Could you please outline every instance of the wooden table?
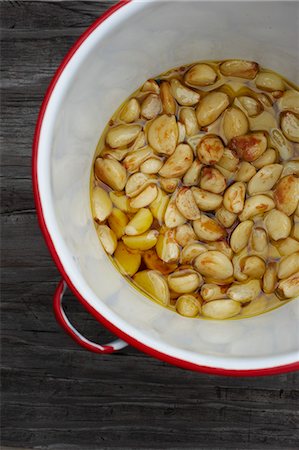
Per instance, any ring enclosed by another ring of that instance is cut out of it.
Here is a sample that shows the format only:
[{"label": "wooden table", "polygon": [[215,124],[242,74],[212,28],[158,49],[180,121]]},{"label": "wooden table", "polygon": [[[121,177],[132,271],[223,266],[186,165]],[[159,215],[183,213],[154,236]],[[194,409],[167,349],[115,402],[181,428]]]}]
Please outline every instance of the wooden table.
[{"label": "wooden table", "polygon": [[[294,449],[299,447],[299,375],[295,373],[277,376],[239,379],[206,375],[184,371],[151,358],[130,347],[112,356],[99,356],[82,350],[59,328],[54,319],[52,311],[52,295],[59,279],[59,274],[49,255],[37,224],[31,186],[31,145],[36,118],[46,88],[60,61],[77,38],[111,3],[107,2],[52,2],[6,1],[1,3],[2,71],[1,91],[2,113],[1,145],[2,155],[2,331],[3,340],[2,357],[3,404],[2,415],[2,445],[9,447],[37,447],[41,449],[164,449]],[[75,325],[87,336],[100,342],[110,338],[109,333],[86,313],[73,296],[67,295],[66,309]]]}]

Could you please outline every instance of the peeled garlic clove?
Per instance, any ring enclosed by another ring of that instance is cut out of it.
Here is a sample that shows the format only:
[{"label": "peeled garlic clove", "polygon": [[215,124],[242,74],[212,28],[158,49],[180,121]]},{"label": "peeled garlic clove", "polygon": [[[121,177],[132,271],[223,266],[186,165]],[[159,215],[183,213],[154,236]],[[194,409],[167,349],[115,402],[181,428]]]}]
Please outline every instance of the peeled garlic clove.
[{"label": "peeled garlic clove", "polygon": [[182,84],[179,80],[175,79],[171,79],[170,82],[171,90],[172,94],[178,103],[183,106],[192,106],[198,103],[198,102],[200,98],[200,94],[188,88]]},{"label": "peeled garlic clove", "polygon": [[127,174],[125,168],[117,161],[113,159],[109,159],[97,158],[95,162],[94,172],[96,177],[104,183],[113,189],[118,191],[122,191],[126,183]]},{"label": "peeled garlic clove", "polygon": [[220,286],[216,284],[208,283],[207,284],[203,284],[200,291],[202,297],[205,302],[213,301],[214,300],[226,298],[227,296],[226,297],[227,286]]},{"label": "peeled garlic clove", "polygon": [[198,159],[195,159],[185,174],[183,178],[183,184],[187,186],[195,186],[199,184],[200,176],[201,169],[203,165],[200,163]]},{"label": "peeled garlic clove", "polygon": [[128,153],[123,162],[123,167],[131,173],[136,172],[139,168],[141,164],[145,161],[153,154],[153,149],[152,151],[151,147],[148,146],[143,149],[139,149]]},{"label": "peeled garlic clove", "polygon": [[114,253],[114,260],[123,275],[133,276],[137,272],[140,266],[141,262],[141,255],[138,253],[133,253],[129,251],[123,242],[119,242],[116,249]]},{"label": "peeled garlic clove", "polygon": [[213,193],[218,194],[222,193],[226,187],[226,182],[225,177],[221,174],[219,170],[212,167],[204,167],[201,172],[201,174],[200,187],[203,189]]},{"label": "peeled garlic clove", "polygon": [[278,106],[280,110],[284,110],[291,111],[295,113],[299,113],[299,94],[297,91],[293,90],[288,90],[284,92],[282,97],[280,98],[278,102]]},{"label": "peeled garlic clove", "polygon": [[162,106],[161,101],[159,96],[155,94],[149,94],[144,100],[142,103],[141,108],[141,115],[148,120],[153,119],[161,112]]},{"label": "peeled garlic clove", "polygon": [[277,246],[279,253],[283,256],[287,256],[295,252],[298,252],[299,250],[299,243],[297,240],[290,237],[286,238],[277,242]]},{"label": "peeled garlic clove", "polygon": [[167,230],[164,234],[160,234],[156,246],[156,252],[160,259],[167,263],[174,262],[178,261],[180,254],[180,250],[179,246],[175,240],[175,230]]},{"label": "peeled garlic clove", "polygon": [[109,195],[111,200],[114,206],[126,213],[129,213],[136,212],[136,210],[130,207],[129,198],[122,192],[109,191]]},{"label": "peeled garlic clove", "polygon": [[106,142],[110,147],[115,148],[125,146],[129,144],[135,140],[140,131],[142,127],[139,125],[117,125],[116,127],[110,128],[106,136]]},{"label": "peeled garlic clove", "polygon": [[174,115],[169,116],[164,114],[160,116],[153,120],[149,127],[148,132],[148,140],[151,147],[158,153],[170,155],[174,152],[177,144],[178,138],[178,129],[175,117]]},{"label": "peeled garlic clove", "polygon": [[262,278],[265,272],[266,268],[265,262],[259,257],[254,255],[250,256],[249,256],[242,261],[241,266],[242,272],[246,275],[251,278],[258,279]]},{"label": "peeled garlic clove", "polygon": [[176,199],[171,199],[168,204],[165,212],[164,219],[165,225],[169,228],[174,228],[183,224],[186,222],[186,218],[181,214],[176,205],[175,200]]},{"label": "peeled garlic clove", "polygon": [[193,66],[189,69],[185,75],[184,79],[186,83],[191,85],[198,86],[208,86],[215,83],[215,82],[217,78],[217,74],[213,68],[207,64],[201,63],[200,63]]},{"label": "peeled garlic clove", "polygon": [[122,239],[125,245],[131,249],[138,250],[148,250],[155,246],[157,242],[158,237],[158,232],[155,230],[151,230],[139,235],[134,235],[130,236],[126,235],[123,236]]},{"label": "peeled garlic clove", "polygon": [[247,182],[256,174],[256,170],[254,166],[248,162],[246,161],[242,161],[239,166],[239,168],[235,178],[237,180],[235,181]]},{"label": "peeled garlic clove", "polygon": [[299,160],[290,160],[292,161],[285,162],[283,165],[283,170],[281,176],[283,178],[285,176],[292,174],[299,176]]},{"label": "peeled garlic clove", "polygon": [[280,129],[275,128],[271,130],[270,129],[270,133],[272,144],[277,150],[281,159],[284,160],[288,160],[292,157],[294,152],[293,149],[292,145],[286,139]]},{"label": "peeled garlic clove", "polygon": [[269,148],[264,152],[262,156],[261,156],[256,160],[252,162],[252,163],[256,169],[260,169],[264,167],[265,166],[275,163],[277,157],[276,154],[275,150],[271,148]]},{"label": "peeled garlic clove", "polygon": [[198,133],[199,128],[196,116],[194,109],[185,107],[180,110],[180,114],[179,117],[181,122],[185,125],[186,131],[187,136],[192,136]]},{"label": "peeled garlic clove", "polygon": [[184,270],[179,270],[169,275],[167,279],[169,287],[172,291],[182,294],[185,294],[193,292],[199,287],[202,281],[202,277],[195,271],[191,269]]},{"label": "peeled garlic clove", "polygon": [[299,195],[299,179],[294,175],[289,175],[280,179],[278,183],[274,192],[274,199],[277,209],[283,212],[288,216],[292,215],[296,209],[298,203]]},{"label": "peeled garlic clove", "polygon": [[280,239],[285,239],[290,235],[292,224],[291,220],[286,214],[276,209],[274,209],[268,213],[264,219],[264,223],[270,238],[276,241]]},{"label": "peeled garlic clove", "polygon": [[263,110],[263,106],[256,100],[252,97],[248,96],[239,96],[238,99],[243,107],[246,111],[249,117],[255,117],[260,114]]},{"label": "peeled garlic clove", "polygon": [[164,220],[164,218],[168,203],[169,203],[169,198],[165,192],[162,189],[158,188],[158,193],[156,198],[150,205],[150,211],[151,211],[154,218],[158,220],[161,225]]},{"label": "peeled garlic clove", "polygon": [[92,194],[92,201],[93,215],[96,220],[101,222],[105,220],[111,214],[113,206],[112,202],[108,194],[105,190],[100,187],[97,186],[93,189]]},{"label": "peeled garlic clove", "polygon": [[125,213],[119,209],[117,208],[113,208],[111,213],[109,217],[108,218],[108,223],[110,227],[114,232],[116,236],[118,239],[122,237],[125,233],[125,228],[129,220]]},{"label": "peeled garlic clove", "polygon": [[160,95],[162,103],[163,108],[163,112],[166,114],[175,114],[176,110],[176,103],[172,94],[170,85],[167,81],[163,81],[160,86]]},{"label": "peeled garlic clove", "polygon": [[239,159],[237,156],[236,152],[227,148],[224,148],[223,154],[221,158],[218,162],[217,165],[229,171],[234,172],[236,169],[239,163]]},{"label": "peeled garlic clove", "polygon": [[271,190],[278,180],[282,172],[283,166],[279,164],[270,164],[265,166],[258,171],[250,180],[247,187],[249,195],[252,195],[270,190]]},{"label": "peeled garlic clove", "polygon": [[209,277],[216,279],[222,280],[231,277],[233,274],[233,267],[232,263],[228,257],[221,252],[211,250],[213,251],[208,251],[197,256],[194,262],[194,266],[197,271],[204,276]]},{"label": "peeled garlic clove", "polygon": [[248,79],[254,79],[259,71],[259,66],[256,62],[243,60],[231,60],[223,62],[220,66],[220,71],[223,75],[227,76],[231,76],[243,78]]},{"label": "peeled garlic clove", "polygon": [[176,189],[180,181],[180,179],[178,178],[166,178],[160,177],[159,179],[161,187],[165,192],[169,193],[173,193]]},{"label": "peeled garlic clove", "polygon": [[100,156],[104,158],[105,159],[114,159],[118,161],[122,161],[129,152],[130,150],[129,148],[123,149],[116,149],[106,148],[102,150]]},{"label": "peeled garlic clove", "polygon": [[185,141],[186,134],[186,130],[185,125],[180,122],[177,122],[178,130],[178,143],[181,143]]},{"label": "peeled garlic clove", "polygon": [[117,246],[117,239],[115,233],[106,225],[99,225],[97,228],[97,234],[106,252],[111,255],[113,254]]},{"label": "peeled garlic clove", "polygon": [[208,250],[206,248],[204,245],[197,243],[190,243],[185,246],[182,250],[180,256],[180,263],[183,264],[191,264],[193,261],[199,254],[204,253]]},{"label": "peeled garlic clove", "polygon": [[182,187],[178,192],[176,196],[176,205],[181,214],[187,219],[190,220],[195,220],[199,218],[201,213],[197,205],[193,196],[192,190],[186,187]]},{"label": "peeled garlic clove", "polygon": [[299,142],[299,115],[288,111],[287,112],[281,114],[281,128],[286,138],[290,141],[295,142]]},{"label": "peeled garlic clove", "polygon": [[212,136],[207,136],[202,139],[198,144],[197,149],[197,155],[200,162],[208,165],[217,163],[221,158],[223,156],[224,148],[223,144],[220,138],[216,136],[210,135]]},{"label": "peeled garlic clove", "polygon": [[201,313],[201,305],[199,301],[194,295],[186,294],[182,295],[177,299],[175,307],[176,307],[176,311],[181,315],[185,317],[194,317]]},{"label": "peeled garlic clove", "polygon": [[230,245],[232,249],[235,253],[238,253],[247,246],[251,232],[252,229],[254,224],[251,220],[247,220],[243,222],[242,222],[236,227],[231,235],[230,240]]},{"label": "peeled garlic clove", "polygon": [[140,166],[140,170],[142,173],[149,174],[157,174],[163,165],[163,161],[159,158],[155,157],[151,157],[143,162]]},{"label": "peeled garlic clove", "polygon": [[177,268],[177,264],[175,263],[166,263],[159,258],[155,250],[152,249],[147,251],[143,254],[143,259],[145,264],[147,268],[152,270],[156,270],[162,274],[164,275],[168,275],[168,274],[173,272]]},{"label": "peeled garlic clove", "polygon": [[184,224],[182,225],[181,225],[176,228],[175,239],[180,246],[184,247],[189,243],[197,240],[197,238],[191,225],[189,224]]},{"label": "peeled garlic clove", "polygon": [[229,299],[222,299],[218,300],[214,300],[207,303],[202,306],[202,314],[212,319],[216,319],[220,320],[227,319],[236,315],[240,313],[241,309],[240,303]]},{"label": "peeled garlic clove", "polygon": [[246,161],[251,162],[255,160],[261,156],[265,151],[267,147],[267,139],[265,133],[261,132],[255,132],[257,133],[246,134],[248,135],[237,136],[232,139],[229,144],[229,148],[236,151],[239,157],[243,158]]},{"label": "peeled garlic clove", "polygon": [[165,306],[169,304],[170,299],[168,286],[166,281],[162,275],[158,271],[150,270],[145,270],[138,273],[134,275],[133,279],[136,284],[152,297],[160,303]]},{"label": "peeled garlic clove", "polygon": [[280,279],[284,279],[299,271],[299,252],[296,252],[292,254],[287,256],[280,260],[279,266],[278,269],[278,278]]},{"label": "peeled garlic clove", "polygon": [[157,186],[154,184],[149,184],[146,188],[135,197],[130,200],[130,206],[133,208],[140,209],[138,208],[143,208],[151,204],[156,198],[158,194]]},{"label": "peeled garlic clove", "polygon": [[239,253],[234,255],[232,259],[233,267],[234,271],[233,275],[235,280],[240,281],[242,282],[247,280],[248,276],[244,273],[242,271],[242,260],[248,256],[248,252],[247,248],[242,249]]},{"label": "peeled garlic clove", "polygon": [[141,89],[142,92],[151,92],[157,94],[159,94],[160,90],[158,83],[154,80],[152,79],[148,79],[144,84]]},{"label": "peeled garlic clove", "polygon": [[259,194],[261,195],[256,195],[247,199],[245,202],[244,207],[242,212],[239,216],[240,221],[243,221],[255,216],[266,212],[269,211],[275,207],[275,204],[272,199],[265,195]]},{"label": "peeled garlic clove", "polygon": [[130,221],[125,228],[125,234],[130,235],[138,235],[143,233],[149,229],[152,224],[153,220],[153,218],[152,214],[149,209],[145,208],[141,208],[133,217]]},{"label": "peeled garlic clove", "polygon": [[231,107],[224,112],[222,125],[223,127],[224,134],[227,140],[228,141],[237,136],[243,135],[247,133],[249,126],[248,121],[246,116],[242,110],[236,107]]},{"label": "peeled garlic clove", "polygon": [[222,238],[226,236],[226,230],[215,221],[209,217],[201,213],[201,217],[193,222],[193,227],[196,234],[200,240],[207,241],[215,241]]},{"label": "peeled garlic clove", "polygon": [[149,176],[140,172],[137,172],[130,176],[127,181],[125,188],[126,194],[129,197],[133,197],[139,194],[145,187],[148,184],[152,181]]},{"label": "peeled garlic clove", "polygon": [[183,176],[190,167],[193,161],[193,152],[190,146],[186,144],[179,144],[176,148],[173,154],[169,157],[160,170],[159,173],[162,177],[167,178],[174,178]]},{"label": "peeled garlic clove", "polygon": [[291,276],[290,277],[279,282],[277,290],[278,295],[283,298],[291,298],[299,296],[299,272],[298,272],[296,273],[295,273]]},{"label": "peeled garlic clove", "polygon": [[218,92],[212,92],[207,94],[204,98],[200,100],[199,104],[196,110],[196,115],[198,123],[200,127],[206,126],[210,124],[215,121],[228,106],[229,104],[229,98],[226,93]]},{"label": "peeled garlic clove", "polygon": [[223,200],[221,195],[212,193],[196,187],[192,187],[191,189],[193,194],[194,199],[200,210],[205,211],[211,211],[215,210],[221,205],[222,201]]},{"label": "peeled garlic clove", "polygon": [[227,188],[224,194],[223,200],[223,204],[226,209],[232,213],[238,214],[243,210],[244,206],[246,190],[246,187],[244,183],[240,182],[236,182]]},{"label": "peeled garlic clove", "polygon": [[254,251],[258,253],[262,253],[267,249],[268,245],[268,239],[266,231],[262,228],[260,227],[256,227],[252,230],[251,237],[251,246]]},{"label": "peeled garlic clove", "polygon": [[232,226],[237,218],[237,215],[229,211],[225,208],[222,205],[216,212],[215,216],[216,218],[224,227],[229,228]]},{"label": "peeled garlic clove", "polygon": [[272,72],[263,72],[259,73],[256,79],[256,86],[260,89],[262,90],[271,92],[276,91],[284,91],[285,89],[285,85],[283,80],[277,75]]},{"label": "peeled garlic clove", "polygon": [[268,262],[267,267],[263,277],[263,281],[262,286],[263,290],[266,294],[270,294],[274,292],[277,282],[277,263],[275,262]]},{"label": "peeled garlic clove", "polygon": [[135,121],[139,118],[140,114],[140,107],[139,103],[136,98],[131,98],[124,107],[121,111],[120,116],[120,120],[125,121],[123,122],[130,123]]},{"label": "peeled garlic clove", "polygon": [[242,303],[246,303],[253,300],[254,299],[258,296],[261,290],[261,288],[260,281],[255,279],[256,280],[251,280],[248,282],[240,284],[233,284],[227,291],[227,293],[228,297],[235,301]]}]

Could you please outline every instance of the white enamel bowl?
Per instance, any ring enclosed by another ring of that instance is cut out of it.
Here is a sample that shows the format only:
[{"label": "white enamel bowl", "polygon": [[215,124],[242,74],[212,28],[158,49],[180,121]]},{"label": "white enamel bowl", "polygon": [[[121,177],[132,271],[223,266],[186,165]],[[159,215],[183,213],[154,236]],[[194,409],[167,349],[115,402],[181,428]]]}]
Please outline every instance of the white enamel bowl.
[{"label": "white enamel bowl", "polygon": [[[254,318],[222,322],[196,319],[185,319],[147,299],[126,282],[113,266],[101,248],[92,221],[89,200],[89,179],[92,160],[97,142],[106,123],[116,108],[146,79],[172,67],[203,59],[224,59],[233,57],[256,60],[264,66],[282,72],[292,81],[298,82],[298,45],[297,17],[298,4],[294,2],[133,2],[119,3],[93,24],[79,40],[62,63],[47,92],[36,128],[33,156],[33,174],[35,197],[40,224],[51,252],[65,280],[59,284],[55,297],[55,310],[57,318],[72,337],[87,348],[99,352],[110,352],[124,347],[127,342],[152,355],[169,362],[187,368],[221,374],[244,375],[257,375],[279,373],[299,368],[299,301],[295,300],[271,312]],[[61,307],[61,302],[65,281],[88,311],[121,338],[106,346],[93,344],[79,334],[69,323]]]}]

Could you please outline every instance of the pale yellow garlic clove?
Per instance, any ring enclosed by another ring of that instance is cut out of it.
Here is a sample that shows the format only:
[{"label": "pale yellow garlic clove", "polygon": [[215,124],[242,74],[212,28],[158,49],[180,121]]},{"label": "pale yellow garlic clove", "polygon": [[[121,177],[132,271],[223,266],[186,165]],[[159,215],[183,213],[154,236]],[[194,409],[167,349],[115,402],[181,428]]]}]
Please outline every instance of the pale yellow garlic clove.
[{"label": "pale yellow garlic clove", "polygon": [[225,137],[229,142],[233,138],[237,136],[245,135],[248,131],[249,127],[248,120],[246,116],[242,110],[234,106],[229,108],[224,112],[222,124]]},{"label": "pale yellow garlic clove", "polygon": [[127,170],[131,173],[133,173],[139,170],[140,165],[145,161],[153,154],[153,150],[148,146],[144,147],[146,148],[136,150],[128,153],[122,163],[126,170]]},{"label": "pale yellow garlic clove", "polygon": [[246,190],[246,185],[242,182],[236,182],[227,188],[224,194],[223,200],[223,204],[226,209],[230,212],[236,214],[238,214],[243,210],[244,206]]},{"label": "pale yellow garlic clove", "polygon": [[129,198],[122,192],[110,191],[109,194],[111,200],[114,206],[126,213],[131,213],[136,212],[136,210],[130,207]]},{"label": "pale yellow garlic clove", "polygon": [[247,189],[250,196],[266,191],[271,190],[278,180],[282,172],[283,166],[280,164],[269,164],[260,169],[250,180],[248,183]]},{"label": "pale yellow garlic clove", "polygon": [[201,313],[201,304],[198,299],[194,295],[188,294],[184,294],[186,295],[182,295],[177,299],[175,307],[176,307],[176,311],[181,315],[185,317],[194,317]]},{"label": "pale yellow garlic clove", "polygon": [[186,245],[185,245],[181,252],[180,257],[180,263],[183,264],[191,264],[196,257],[201,254],[206,252],[207,248],[202,244],[196,243],[190,243]]},{"label": "pale yellow garlic clove", "polygon": [[221,195],[212,193],[202,189],[195,186],[191,188],[195,201],[201,211],[212,211],[217,209],[222,203],[223,198]]},{"label": "pale yellow garlic clove", "polygon": [[256,169],[260,169],[267,165],[275,163],[277,156],[275,150],[271,148],[269,148],[257,159],[254,161],[252,163]]},{"label": "pale yellow garlic clove", "polygon": [[130,149],[129,148],[123,149],[117,149],[105,148],[101,151],[100,155],[102,158],[107,159],[114,159],[118,161],[122,161],[130,151]]},{"label": "pale yellow garlic clove", "polygon": [[193,222],[193,227],[196,234],[200,240],[207,241],[215,241],[222,238],[226,236],[226,230],[221,226],[214,220],[207,216],[201,213],[201,217]]},{"label": "pale yellow garlic clove", "polygon": [[158,83],[154,80],[152,79],[148,79],[144,84],[141,89],[141,92],[151,92],[157,94],[159,94],[160,90]]},{"label": "pale yellow garlic clove", "polygon": [[176,196],[175,201],[176,199],[176,205],[181,214],[188,220],[195,220],[199,218],[201,214],[199,209],[196,203],[191,189],[186,187],[184,187],[179,189]]},{"label": "pale yellow garlic clove", "polygon": [[295,253],[289,255],[280,260],[278,270],[278,278],[280,279],[284,279],[299,271],[299,252],[295,252]]},{"label": "pale yellow garlic clove", "polygon": [[175,239],[180,246],[185,247],[187,244],[197,240],[197,237],[191,225],[189,224],[185,224],[178,226],[176,229],[175,235]]},{"label": "pale yellow garlic clove", "polygon": [[95,165],[94,169],[96,178],[97,178],[107,185],[113,189],[118,191],[122,191],[126,183],[127,174],[125,169],[122,164],[115,160],[111,159],[97,158],[95,162]]},{"label": "pale yellow garlic clove", "polygon": [[131,143],[136,139],[138,135],[141,130],[141,125],[118,125],[112,128],[110,128],[106,136],[106,142],[110,147],[114,148],[121,147],[127,145]]},{"label": "pale yellow garlic clove", "polygon": [[275,203],[272,199],[265,195],[259,194],[261,195],[256,195],[251,197],[246,200],[244,206],[243,210],[239,216],[240,221],[243,221],[255,216],[259,214],[262,214],[268,211],[269,211],[275,207]]},{"label": "pale yellow garlic clove", "polygon": [[114,260],[123,275],[133,276],[137,272],[140,266],[141,262],[141,255],[138,253],[133,253],[125,246],[123,242],[119,242],[116,249],[114,253]]},{"label": "pale yellow garlic clove", "polygon": [[141,116],[149,120],[156,118],[157,116],[161,111],[162,110],[162,106],[161,101],[159,96],[151,93],[144,99],[141,105]]},{"label": "pale yellow garlic clove", "polygon": [[129,220],[126,214],[121,210],[117,208],[113,208],[111,213],[109,217],[108,218],[108,223],[110,227],[114,232],[116,236],[118,239],[122,237],[125,233],[125,228],[129,221]]},{"label": "pale yellow garlic clove", "polygon": [[276,241],[280,239],[286,239],[290,234],[292,226],[292,222],[290,218],[285,214],[283,212],[276,209],[274,209],[267,214],[264,219],[264,223],[270,238]]},{"label": "pale yellow garlic clove", "polygon": [[165,306],[169,304],[170,299],[168,286],[166,281],[164,277],[157,271],[151,270],[145,270],[138,273],[134,275],[133,279],[136,284],[152,297],[160,303]]},{"label": "pale yellow garlic clove", "polygon": [[235,176],[236,181],[244,182],[248,182],[256,173],[256,170],[254,166],[250,163],[246,161],[242,161],[239,166],[238,172],[236,174],[236,178]]},{"label": "pale yellow garlic clove", "polygon": [[158,190],[156,185],[154,184],[149,184],[146,188],[135,197],[130,200],[130,206],[133,208],[140,209],[138,208],[143,208],[151,204],[156,198],[158,194]]},{"label": "pale yellow garlic clove", "polygon": [[131,98],[126,104],[121,111],[120,116],[120,120],[121,120],[127,123],[135,122],[138,119],[140,115],[140,106],[138,100],[135,98]]},{"label": "pale yellow garlic clove", "polygon": [[178,178],[166,178],[160,177],[159,179],[161,187],[165,192],[169,193],[173,193],[176,189],[180,181],[180,179]]},{"label": "pale yellow garlic clove", "polygon": [[233,268],[234,272],[233,271],[234,279],[241,282],[245,281],[249,278],[248,277],[242,270],[242,261],[248,256],[248,252],[247,248],[243,248],[240,252],[234,255],[232,259]]},{"label": "pale yellow garlic clove", "polygon": [[129,248],[135,250],[148,250],[152,248],[156,245],[158,238],[158,231],[154,230],[150,230],[140,235],[129,236],[125,234],[122,238],[122,239],[125,245]]},{"label": "pale yellow garlic clove", "polygon": [[283,298],[291,298],[299,296],[299,272],[295,273],[289,277],[279,282],[277,290],[278,295]]},{"label": "pale yellow garlic clove", "polygon": [[277,101],[279,109],[285,111],[285,110],[290,111],[291,111],[298,114],[299,112],[299,92],[294,90],[288,90],[284,92],[282,97]]},{"label": "pale yellow garlic clove", "polygon": [[153,120],[149,127],[148,132],[148,140],[151,147],[158,153],[170,155],[174,152],[177,145],[178,139],[178,129],[175,117],[174,115],[169,116],[164,114],[160,116]]},{"label": "pale yellow garlic clove", "polygon": [[260,102],[259,102],[255,99],[253,97],[247,96],[239,96],[238,99],[243,107],[246,111],[249,117],[255,117],[260,114],[263,110],[263,107]]},{"label": "pale yellow garlic clove", "polygon": [[172,94],[178,103],[183,106],[192,106],[198,103],[198,102],[200,98],[200,94],[185,86],[178,80],[176,79],[171,79],[170,82],[171,90]]},{"label": "pale yellow garlic clove", "polygon": [[199,161],[198,159],[195,159],[185,174],[183,178],[183,184],[186,186],[197,186],[199,183],[200,179],[200,175],[201,169],[203,166]]},{"label": "pale yellow garlic clove", "polygon": [[157,157],[151,157],[146,160],[140,165],[140,171],[145,174],[157,174],[163,165],[163,160]]},{"label": "pale yellow garlic clove", "polygon": [[279,253],[283,256],[287,256],[295,252],[298,252],[299,250],[299,242],[291,237],[287,237],[289,238],[283,239],[277,242],[277,246]]},{"label": "pale yellow garlic clove", "polygon": [[215,300],[207,303],[202,306],[202,314],[212,319],[216,319],[221,320],[230,318],[235,316],[240,313],[241,309],[241,303],[228,299],[221,299],[219,300]]},{"label": "pale yellow garlic clove", "polygon": [[156,246],[156,252],[160,259],[167,263],[179,261],[180,251],[179,246],[175,240],[175,230],[167,230],[164,234],[160,234]]},{"label": "pale yellow garlic clove", "polygon": [[96,220],[101,222],[107,219],[107,217],[111,214],[113,206],[112,202],[108,194],[105,190],[98,186],[97,185],[94,189],[93,187],[92,196],[92,204],[93,216]]},{"label": "pale yellow garlic clove", "polygon": [[284,82],[281,77],[280,77],[272,72],[262,72],[257,75],[256,81],[256,85],[259,89],[271,92],[276,91],[283,91],[285,90],[285,86]]},{"label": "pale yellow garlic clove", "polygon": [[299,143],[299,118],[298,114],[293,113],[289,111],[288,111],[281,114],[281,128],[286,138],[290,141]]},{"label": "pale yellow garlic clove", "polygon": [[270,132],[271,140],[272,144],[277,150],[281,159],[285,161],[285,160],[289,160],[293,155],[294,151],[292,145],[288,142],[283,134],[280,129],[276,128],[273,128]]},{"label": "pale yellow garlic clove", "polygon": [[227,291],[227,293],[228,297],[237,302],[244,303],[246,303],[253,300],[260,294],[261,290],[261,285],[260,281],[255,279],[256,280],[251,280],[245,283],[239,284],[233,284]]},{"label": "pale yellow garlic clove", "polygon": [[256,62],[243,60],[230,60],[223,62],[220,66],[220,70],[223,75],[227,76],[231,76],[243,78],[248,79],[254,79],[259,71],[259,66]]},{"label": "pale yellow garlic clove", "polygon": [[265,272],[266,268],[265,262],[260,257],[253,255],[243,259],[241,263],[241,268],[242,272],[250,278],[258,279],[262,278]]},{"label": "pale yellow garlic clove", "polygon": [[227,293],[227,286],[220,286],[216,284],[211,283],[207,283],[202,285],[200,292],[202,297],[205,302],[207,302],[220,299],[227,298],[226,291]]},{"label": "pale yellow garlic clove", "polygon": [[97,228],[97,234],[106,252],[111,255],[113,254],[117,246],[117,238],[114,232],[106,225],[99,225]]},{"label": "pale yellow garlic clove", "polygon": [[184,78],[186,83],[191,85],[198,86],[208,86],[215,83],[213,82],[215,82],[217,78],[217,74],[213,68],[207,64],[201,63],[200,63],[191,67],[187,72]]},{"label": "pale yellow garlic clove", "polygon": [[233,172],[236,170],[239,163],[239,159],[235,151],[228,149],[229,148],[224,148],[223,154],[220,160],[219,160],[217,164],[223,168],[229,171]]},{"label": "pale yellow garlic clove", "polygon": [[275,262],[269,262],[267,265],[265,273],[264,273],[262,285],[263,290],[266,294],[270,294],[274,292],[276,287],[277,281],[277,263]]},{"label": "pale yellow garlic clove", "polygon": [[133,217],[126,226],[125,229],[125,234],[130,235],[138,235],[143,233],[148,230],[151,226],[153,221],[153,217],[152,214],[150,210],[146,208],[141,208]]},{"label": "pale yellow garlic clove", "polygon": [[199,126],[201,127],[209,125],[217,119],[221,114],[229,105],[229,98],[226,93],[218,92],[212,92],[207,94],[204,98],[200,100],[199,104],[196,110],[196,115]]},{"label": "pale yellow garlic clove", "polygon": [[229,211],[223,206],[218,209],[217,210],[215,215],[216,219],[220,222],[220,224],[227,228],[229,228],[233,225],[237,218],[237,216],[236,214]]},{"label": "pale yellow garlic clove", "polygon": [[177,207],[175,202],[175,198],[174,198],[169,201],[165,212],[164,219],[165,225],[169,228],[174,228],[183,224],[186,222],[186,218],[181,214]]},{"label": "pale yellow garlic clove", "polygon": [[167,279],[169,287],[172,291],[182,294],[187,294],[195,291],[199,287],[202,282],[202,278],[200,274],[194,270],[190,269],[183,270],[179,270],[172,273],[168,275]]},{"label": "pale yellow garlic clove", "polygon": [[170,85],[167,81],[163,81],[160,86],[160,95],[164,114],[175,114],[176,112],[176,103],[172,94]]},{"label": "pale yellow garlic clove", "polygon": [[282,179],[285,176],[293,174],[299,176],[299,160],[290,160],[292,161],[288,161],[283,164],[283,170],[281,176]]},{"label": "pale yellow garlic clove", "polygon": [[216,194],[220,194],[221,193],[225,190],[226,186],[226,181],[225,177],[221,174],[219,170],[212,167],[204,167],[201,172],[200,187],[201,188],[208,191]]},{"label": "pale yellow garlic clove", "polygon": [[153,179],[151,178],[146,174],[144,174],[140,172],[136,172],[128,178],[125,188],[126,195],[131,198],[132,197],[134,197],[140,193],[148,184],[153,182]]},{"label": "pale yellow garlic clove", "polygon": [[274,199],[276,206],[276,208],[283,212],[288,216],[292,215],[296,209],[298,204],[299,194],[299,178],[294,175],[289,175],[280,179],[278,183],[274,192]]},{"label": "pale yellow garlic clove", "polygon": [[250,220],[245,220],[247,221],[242,222],[236,227],[231,235],[230,240],[230,245],[232,249],[235,253],[238,253],[246,247],[248,243],[254,223]]},{"label": "pale yellow garlic clove", "polygon": [[258,253],[264,253],[267,248],[269,243],[268,242],[268,238],[267,233],[263,228],[259,227],[255,227],[252,231],[251,236],[251,246],[254,251]]},{"label": "pale yellow garlic clove", "polygon": [[197,271],[202,275],[207,277],[211,277],[215,279],[223,280],[233,275],[233,267],[232,263],[229,258],[219,251],[215,251],[211,250],[213,251],[208,251],[197,256],[194,262],[194,266]]},{"label": "pale yellow garlic clove", "polygon": [[174,152],[167,160],[162,167],[159,172],[160,175],[165,178],[174,178],[183,176],[187,171],[190,167],[193,161],[193,152],[191,148],[188,144],[179,144],[176,148]]},{"label": "pale yellow garlic clove", "polygon": [[221,241],[207,242],[205,245],[205,247],[209,250],[215,250],[219,251],[225,255],[230,259],[232,259],[233,255],[233,252],[228,243],[224,240],[219,240]]},{"label": "pale yellow garlic clove", "polygon": [[198,133],[199,128],[196,116],[194,109],[185,107],[180,110],[180,114],[179,117],[181,122],[185,125],[186,131],[187,136],[192,136]]},{"label": "pale yellow garlic clove", "polygon": [[152,270],[156,270],[162,274],[163,275],[167,275],[177,269],[177,263],[166,263],[159,258],[155,250],[153,249],[152,249],[145,252],[144,251],[143,258],[144,262],[147,268]]},{"label": "pale yellow garlic clove", "polygon": [[223,144],[221,140],[218,136],[208,135],[201,140],[198,144],[197,149],[197,155],[200,162],[208,165],[217,163],[221,158],[223,156],[224,148]]},{"label": "pale yellow garlic clove", "polygon": [[163,223],[166,210],[169,201],[169,197],[167,195],[162,189],[158,188],[158,193],[156,198],[150,205],[150,211],[151,211],[154,218],[158,220],[161,225]]}]

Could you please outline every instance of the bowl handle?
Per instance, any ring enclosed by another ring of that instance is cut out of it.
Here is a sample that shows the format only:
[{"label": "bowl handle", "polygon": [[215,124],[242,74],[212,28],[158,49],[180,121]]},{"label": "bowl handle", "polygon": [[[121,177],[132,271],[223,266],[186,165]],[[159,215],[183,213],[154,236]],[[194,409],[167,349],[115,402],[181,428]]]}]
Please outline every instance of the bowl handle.
[{"label": "bowl handle", "polygon": [[67,286],[66,282],[62,279],[61,279],[55,291],[53,301],[53,305],[55,317],[58,322],[62,327],[73,339],[76,342],[81,346],[90,351],[103,354],[108,353],[112,353],[118,350],[120,350],[128,345],[126,342],[120,339],[117,339],[109,343],[104,345],[100,345],[89,340],[79,333],[70,322],[67,317],[63,309],[62,304],[63,296]]}]

